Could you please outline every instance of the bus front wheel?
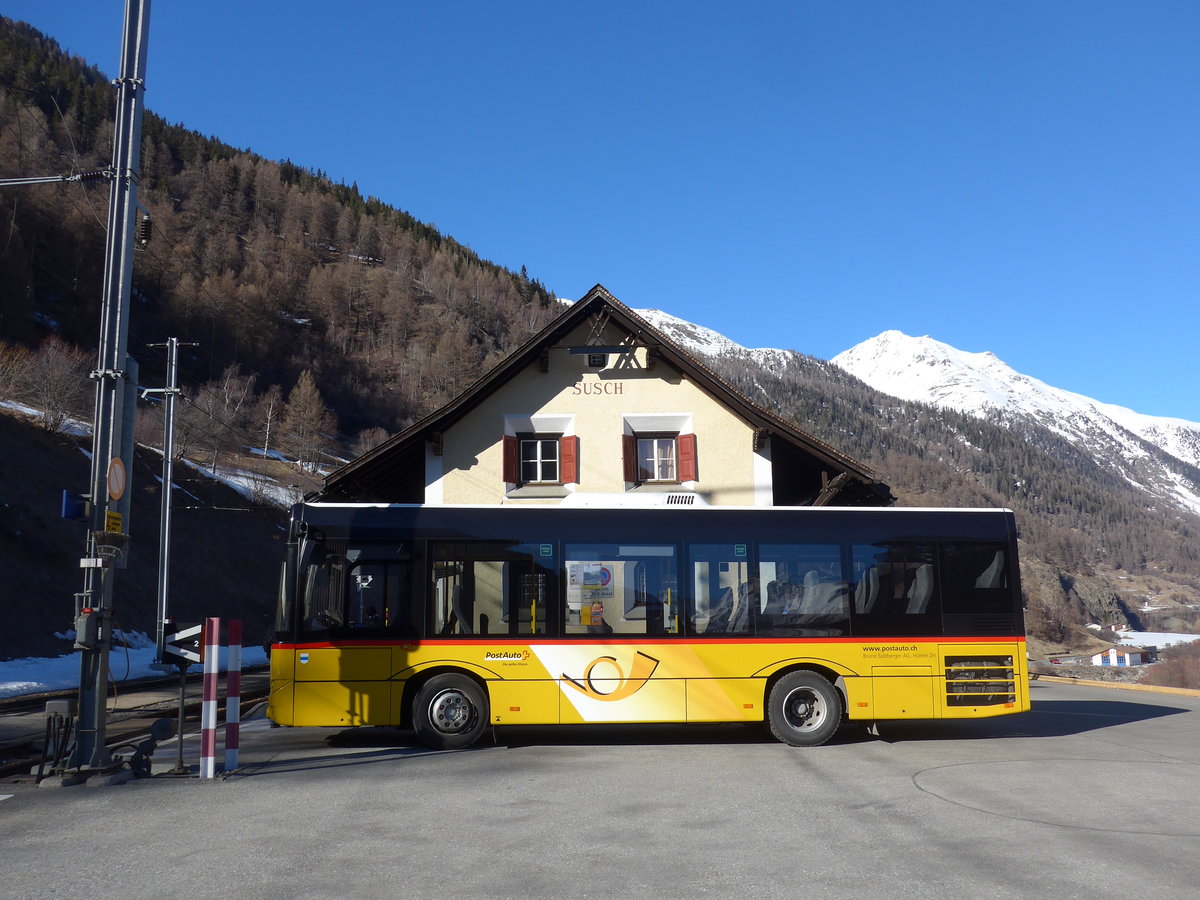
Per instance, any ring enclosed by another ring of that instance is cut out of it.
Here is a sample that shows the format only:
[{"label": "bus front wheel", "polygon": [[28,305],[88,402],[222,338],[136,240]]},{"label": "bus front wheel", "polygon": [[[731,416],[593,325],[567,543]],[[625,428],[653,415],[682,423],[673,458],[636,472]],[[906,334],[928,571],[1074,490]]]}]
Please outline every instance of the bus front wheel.
[{"label": "bus front wheel", "polygon": [[431,678],[418,688],[413,704],[413,726],[419,741],[432,748],[443,750],[461,749],[473,745],[482,735],[489,721],[488,701],[485,690],[472,679],[464,675],[453,673],[445,673]]},{"label": "bus front wheel", "polygon": [[813,672],[797,671],[785,675],[773,686],[768,699],[768,720],[771,732],[779,740],[790,745],[801,747],[817,746],[826,742],[839,728],[842,716],[842,701],[838,690],[825,678]]}]

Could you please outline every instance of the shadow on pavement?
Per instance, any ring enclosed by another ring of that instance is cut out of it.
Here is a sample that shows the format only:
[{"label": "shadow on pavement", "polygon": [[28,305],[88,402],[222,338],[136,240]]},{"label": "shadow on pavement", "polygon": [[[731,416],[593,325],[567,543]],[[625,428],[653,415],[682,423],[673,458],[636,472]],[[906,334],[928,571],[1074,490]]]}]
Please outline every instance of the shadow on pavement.
[{"label": "shadow on pavement", "polygon": [[[354,766],[436,755],[441,753],[417,744],[413,735],[393,729],[365,728],[361,729],[349,729],[331,734],[322,741],[322,747],[310,746],[308,754],[303,748],[282,748],[278,757],[243,764],[237,771],[228,775],[238,777],[252,777],[264,775],[338,769]],[[341,749],[361,751],[337,753]]]},{"label": "shadow on pavement", "polygon": [[1034,700],[1030,712],[993,718],[961,721],[951,720],[911,722],[903,721],[884,722],[879,725],[880,739],[890,742],[926,740],[960,740],[1053,737],[1076,735],[1104,728],[1192,712],[1186,708],[1144,703],[1113,698],[1101,700]]},{"label": "shadow on pavement", "polygon": [[[777,744],[765,726],[756,724],[626,724],[618,725],[510,726],[490,728],[476,747],[457,751],[434,751],[419,744],[411,731],[394,728],[351,728],[329,733],[307,755],[303,747],[282,743],[278,757],[248,764],[234,773],[239,777],[334,769],[397,760],[504,749],[536,747],[734,745]],[[1066,700],[1034,700],[1030,712],[977,720],[889,721],[878,723],[873,734],[866,723],[848,723],[828,744],[845,746],[878,741],[884,742],[989,740],[1060,737],[1195,711],[1185,708],[1115,698]],[[284,737],[291,729],[271,732]]]}]

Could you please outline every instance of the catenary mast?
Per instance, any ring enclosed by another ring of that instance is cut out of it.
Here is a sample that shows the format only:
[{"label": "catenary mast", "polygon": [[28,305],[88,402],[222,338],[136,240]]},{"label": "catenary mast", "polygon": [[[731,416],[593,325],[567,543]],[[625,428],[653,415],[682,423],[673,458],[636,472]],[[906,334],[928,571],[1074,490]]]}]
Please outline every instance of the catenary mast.
[{"label": "catenary mast", "polygon": [[80,561],[85,573],[83,594],[77,609],[77,646],[81,651],[79,706],[76,743],[66,768],[83,772],[107,769],[113,764],[105,745],[105,707],[111,639],[114,573],[128,537],[133,414],[137,383],[136,365],[127,353],[132,266],[137,224],[137,184],[139,179],[150,0],[126,0],[123,39],[117,87],[117,106],[110,183],[110,192],[97,370],[91,374],[96,382],[90,492],[92,506],[85,558]]}]

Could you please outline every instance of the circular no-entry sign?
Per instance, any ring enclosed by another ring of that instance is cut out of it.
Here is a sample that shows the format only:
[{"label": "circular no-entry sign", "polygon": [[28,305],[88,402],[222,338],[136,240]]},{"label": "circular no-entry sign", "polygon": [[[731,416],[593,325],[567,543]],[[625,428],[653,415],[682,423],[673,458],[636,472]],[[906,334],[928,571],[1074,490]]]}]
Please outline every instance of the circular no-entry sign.
[{"label": "circular no-entry sign", "polygon": [[107,485],[109,498],[115,501],[121,499],[126,489],[126,471],[122,459],[118,457],[113,457],[110,462],[107,472]]}]

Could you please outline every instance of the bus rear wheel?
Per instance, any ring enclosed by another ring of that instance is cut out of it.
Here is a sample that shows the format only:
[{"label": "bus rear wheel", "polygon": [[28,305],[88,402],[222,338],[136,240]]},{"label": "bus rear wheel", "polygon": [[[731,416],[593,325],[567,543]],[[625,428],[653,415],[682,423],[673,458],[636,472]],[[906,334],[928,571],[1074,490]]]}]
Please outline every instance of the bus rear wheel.
[{"label": "bus rear wheel", "polygon": [[486,692],[477,682],[467,676],[455,673],[444,673],[431,678],[418,688],[413,704],[413,726],[419,741],[434,749],[452,750],[468,747],[479,741],[488,723],[489,710]]},{"label": "bus rear wheel", "polygon": [[842,701],[838,690],[825,678],[813,672],[799,671],[786,674],[773,686],[768,699],[768,720],[771,732],[779,740],[792,746],[803,747],[818,746],[830,739],[840,726],[842,717]]}]

